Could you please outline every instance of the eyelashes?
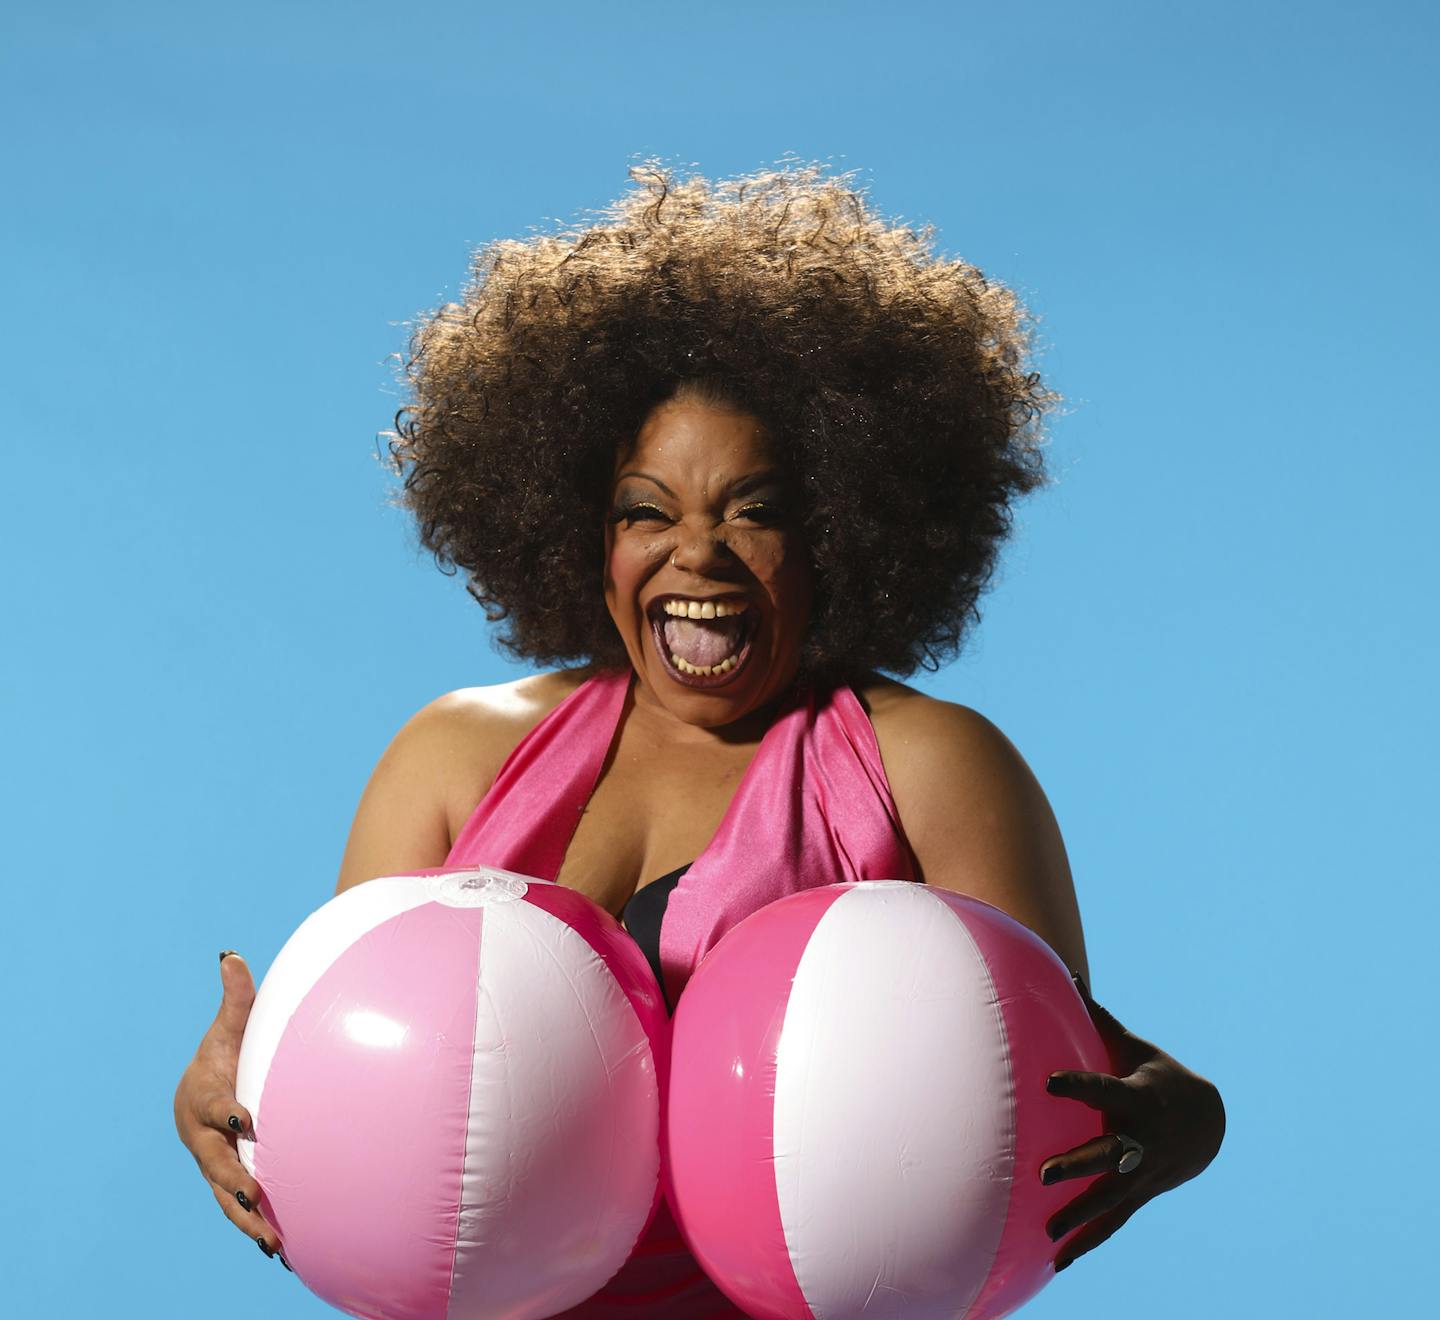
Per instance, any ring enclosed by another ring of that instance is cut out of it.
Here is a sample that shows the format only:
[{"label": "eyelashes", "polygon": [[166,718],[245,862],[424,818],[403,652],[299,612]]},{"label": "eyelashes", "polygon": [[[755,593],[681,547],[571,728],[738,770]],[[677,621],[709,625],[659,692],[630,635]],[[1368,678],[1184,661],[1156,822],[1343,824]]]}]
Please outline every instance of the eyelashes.
[{"label": "eyelashes", "polygon": [[[638,522],[655,523],[668,523],[672,520],[658,505],[642,501],[623,505],[611,511],[608,521],[613,525],[624,523],[627,528],[635,526]],[[768,501],[757,501],[743,506],[730,515],[727,521],[741,519],[766,527],[776,526],[784,520],[785,512],[777,503]]]},{"label": "eyelashes", "polygon": [[756,502],[739,508],[733,516],[737,518],[742,516],[763,526],[774,526],[785,520],[785,510],[776,502]]},{"label": "eyelashes", "polygon": [[609,520],[612,525],[624,522],[627,527],[632,526],[638,521],[669,521],[663,511],[656,505],[645,503],[634,503],[612,510]]}]

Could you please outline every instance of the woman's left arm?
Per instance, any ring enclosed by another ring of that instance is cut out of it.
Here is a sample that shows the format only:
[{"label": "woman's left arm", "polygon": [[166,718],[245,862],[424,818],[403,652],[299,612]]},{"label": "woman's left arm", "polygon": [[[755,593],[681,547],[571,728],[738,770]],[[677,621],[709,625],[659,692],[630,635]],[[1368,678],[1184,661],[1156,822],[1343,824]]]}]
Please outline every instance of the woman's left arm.
[{"label": "woman's left arm", "polygon": [[1055,1257],[1057,1272],[1110,1237],[1149,1199],[1194,1177],[1210,1163],[1224,1138],[1225,1113],[1218,1089],[1151,1043],[1133,1035],[1090,997],[1083,931],[1064,844],[1048,800],[1018,751],[996,727],[973,710],[886,683],[865,692],[896,806],[924,882],[983,899],[1004,911],[1046,940],[1071,969],[1118,1075],[1060,1071],[1048,1080],[1052,1095],[1093,1107],[1105,1116],[1107,1135],[1045,1160],[1039,1173],[1045,1183],[1103,1175],[1050,1220],[1051,1239],[1068,1238]]}]

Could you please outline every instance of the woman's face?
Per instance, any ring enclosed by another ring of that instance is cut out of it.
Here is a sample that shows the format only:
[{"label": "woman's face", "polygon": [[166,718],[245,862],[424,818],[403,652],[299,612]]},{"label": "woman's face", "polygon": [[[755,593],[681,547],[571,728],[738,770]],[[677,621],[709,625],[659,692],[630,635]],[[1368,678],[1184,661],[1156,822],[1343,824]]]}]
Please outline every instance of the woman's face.
[{"label": "woman's face", "polygon": [[791,517],[790,495],[759,420],[747,413],[677,399],[657,407],[647,418],[632,449],[617,464],[606,531],[605,600],[641,683],[666,711],[686,723],[709,728],[729,724],[761,709],[783,693],[796,674],[811,605],[811,578],[807,550]]}]

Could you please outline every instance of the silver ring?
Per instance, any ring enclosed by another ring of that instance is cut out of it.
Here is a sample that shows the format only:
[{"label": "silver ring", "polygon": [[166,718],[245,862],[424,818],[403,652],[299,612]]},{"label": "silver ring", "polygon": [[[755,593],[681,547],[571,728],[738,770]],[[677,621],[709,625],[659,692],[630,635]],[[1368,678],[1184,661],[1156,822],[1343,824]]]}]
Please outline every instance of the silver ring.
[{"label": "silver ring", "polygon": [[1139,1166],[1143,1158],[1144,1150],[1143,1145],[1134,1139],[1126,1135],[1118,1133],[1111,1133],[1121,1145],[1121,1153],[1116,1166],[1116,1172],[1123,1174],[1129,1173]]}]

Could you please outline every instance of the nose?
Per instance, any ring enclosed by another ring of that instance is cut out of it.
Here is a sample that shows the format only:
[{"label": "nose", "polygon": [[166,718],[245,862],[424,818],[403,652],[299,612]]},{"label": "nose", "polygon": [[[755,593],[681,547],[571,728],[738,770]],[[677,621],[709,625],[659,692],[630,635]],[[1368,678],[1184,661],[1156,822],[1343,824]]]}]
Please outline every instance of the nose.
[{"label": "nose", "polygon": [[702,529],[681,525],[677,541],[669,561],[672,567],[700,576],[709,575],[733,562],[733,554],[720,535],[720,528],[714,524]]}]

